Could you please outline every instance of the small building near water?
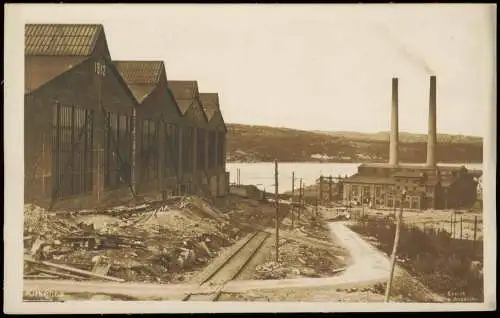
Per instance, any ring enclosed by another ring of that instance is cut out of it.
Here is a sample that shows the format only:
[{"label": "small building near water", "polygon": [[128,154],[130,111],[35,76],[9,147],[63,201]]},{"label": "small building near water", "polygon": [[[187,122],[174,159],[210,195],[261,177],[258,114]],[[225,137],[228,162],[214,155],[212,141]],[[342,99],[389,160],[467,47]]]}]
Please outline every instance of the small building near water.
[{"label": "small building near water", "polygon": [[470,209],[476,201],[476,191],[477,183],[475,174],[470,172],[463,166],[452,167],[442,166],[430,167],[415,165],[407,165],[401,164],[397,167],[385,164],[363,164],[358,167],[358,172],[349,178],[342,180],[343,186],[343,201],[356,201],[360,203],[371,205],[375,208],[398,208],[401,203],[401,195],[404,190],[406,194],[403,204],[404,208],[416,210],[433,209]]}]

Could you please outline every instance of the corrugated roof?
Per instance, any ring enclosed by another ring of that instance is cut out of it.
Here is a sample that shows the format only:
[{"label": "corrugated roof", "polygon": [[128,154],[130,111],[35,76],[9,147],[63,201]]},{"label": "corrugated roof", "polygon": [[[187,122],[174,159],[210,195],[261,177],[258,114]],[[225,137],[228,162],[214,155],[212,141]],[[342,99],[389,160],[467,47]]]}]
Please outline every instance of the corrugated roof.
[{"label": "corrugated roof", "polygon": [[197,82],[195,81],[168,81],[168,85],[172,92],[176,100],[191,100],[195,98],[197,91]]},{"label": "corrugated roof", "polygon": [[25,29],[25,55],[71,56],[87,56],[91,55],[95,47],[98,37],[103,30],[103,26],[99,24],[26,24]]},{"label": "corrugated roof", "polygon": [[153,84],[128,84],[127,82],[127,85],[137,101],[141,104],[147,96],[148,97],[155,88],[157,86]]},{"label": "corrugated roof", "polygon": [[163,61],[113,61],[114,64],[119,72],[127,83],[128,84],[158,84],[160,80],[162,73],[164,69],[164,65]]},{"label": "corrugated roof", "polygon": [[357,174],[355,174],[346,179],[343,180],[343,182],[352,183],[356,183],[377,184],[394,184],[395,182],[393,179],[389,178],[380,177],[374,176],[365,176]]},{"label": "corrugated roof", "polygon": [[176,100],[176,102],[182,115],[186,114],[186,113],[189,108],[194,102],[193,100]]},{"label": "corrugated roof", "polygon": [[216,93],[200,93],[200,100],[202,104],[203,109],[206,115],[208,120],[212,120],[211,119],[216,112],[220,111],[219,106],[219,101],[218,94]]}]

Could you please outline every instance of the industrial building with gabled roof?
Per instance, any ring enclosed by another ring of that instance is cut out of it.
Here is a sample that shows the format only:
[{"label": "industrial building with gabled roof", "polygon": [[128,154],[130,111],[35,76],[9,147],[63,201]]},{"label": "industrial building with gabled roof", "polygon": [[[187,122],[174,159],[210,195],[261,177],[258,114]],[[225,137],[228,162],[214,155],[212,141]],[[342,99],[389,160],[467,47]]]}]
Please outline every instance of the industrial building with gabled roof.
[{"label": "industrial building with gabled roof", "polygon": [[[25,28],[25,201],[39,204],[50,208],[59,207],[84,208],[105,205],[112,201],[121,202],[151,193],[164,195],[191,193],[202,193],[208,195],[225,195],[228,190],[228,178],[224,165],[212,171],[207,167],[219,148],[209,148],[209,121],[200,100],[196,81],[173,81],[170,86],[163,61],[113,61],[109,51],[103,26],[99,24],[27,24]],[[219,143],[225,149],[225,134]]]},{"label": "industrial building with gabled roof", "polygon": [[132,126],[132,113],[137,103],[132,93],[112,63],[103,26],[99,25],[52,24],[27,24],[25,28],[25,198],[29,201],[35,201],[44,206],[62,206],[71,201],[71,207],[77,207],[88,203],[93,205],[133,194],[131,186],[132,144],[131,140]]},{"label": "industrial building with gabled roof", "polygon": [[142,195],[167,192],[168,193],[175,193],[179,182],[180,147],[179,132],[183,119],[168,89],[165,66],[163,61],[114,61],[113,63],[128,85],[138,102],[135,112],[136,133],[135,138],[136,151],[135,156],[135,172],[134,179],[137,192]]},{"label": "industrial building with gabled roof", "polygon": [[[210,163],[219,151],[220,148],[224,149],[226,142],[225,135],[219,137],[217,144],[210,141],[211,131],[207,115],[203,108],[198,87],[197,81],[169,81],[168,85],[173,94],[180,111],[183,115],[185,119],[182,138],[184,147],[182,153],[186,155],[183,160],[184,167],[183,171],[184,179],[190,184],[195,185],[195,191],[200,191],[204,192],[209,191],[211,195],[218,195],[227,193],[228,189],[228,179],[227,174],[219,169],[210,169]],[[191,140],[193,144],[192,148],[186,140]]]},{"label": "industrial building with gabled roof", "polygon": [[[208,148],[215,150],[209,154],[208,161],[208,168],[215,172],[216,174],[220,175],[225,173],[225,167],[226,157],[225,159],[226,147],[227,129],[224,122],[219,103],[219,97],[218,93],[200,93],[200,100],[204,111],[208,120]],[[221,181],[212,180],[211,182],[219,182],[217,188],[220,189],[224,187],[225,178]],[[230,178],[227,175],[226,178]]]}]

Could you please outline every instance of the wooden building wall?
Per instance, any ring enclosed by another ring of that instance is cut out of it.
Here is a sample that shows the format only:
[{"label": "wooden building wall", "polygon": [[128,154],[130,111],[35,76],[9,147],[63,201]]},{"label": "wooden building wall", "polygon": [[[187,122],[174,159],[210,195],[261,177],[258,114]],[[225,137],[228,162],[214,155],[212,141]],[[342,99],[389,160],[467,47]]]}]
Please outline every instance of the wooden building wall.
[{"label": "wooden building wall", "polygon": [[[107,192],[125,187],[130,183],[130,175],[131,149],[129,133],[132,125],[130,117],[135,101],[117,73],[112,70],[113,66],[106,57],[96,56],[88,59],[53,79],[25,97],[25,199],[42,201],[46,205],[51,201],[60,201],[88,195],[90,201],[104,199]],[[96,76],[96,61],[106,66],[106,77]],[[62,64],[68,63],[62,58]],[[55,60],[62,57],[51,57]]]}]

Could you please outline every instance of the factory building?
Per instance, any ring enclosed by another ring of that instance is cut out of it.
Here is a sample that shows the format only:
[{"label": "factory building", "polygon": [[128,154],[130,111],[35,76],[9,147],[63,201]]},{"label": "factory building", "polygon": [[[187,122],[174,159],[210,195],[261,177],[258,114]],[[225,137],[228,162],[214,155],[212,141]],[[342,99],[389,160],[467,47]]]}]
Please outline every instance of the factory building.
[{"label": "factory building", "polygon": [[25,176],[25,200],[29,202],[38,202],[41,206],[62,205],[71,201],[71,207],[78,207],[85,203],[106,201],[115,197],[122,197],[130,195],[132,151],[131,135],[132,129],[131,116],[137,102],[111,61],[103,25],[27,24],[25,28],[25,113],[24,130]]},{"label": "factory building", "polygon": [[[437,131],[436,126],[436,77],[431,75],[430,82],[429,117],[427,151],[427,160],[425,164],[419,165],[403,164],[399,162],[398,117],[398,78],[392,78],[392,99],[390,144],[389,148],[390,154],[388,164],[363,164],[358,167],[357,173],[350,177],[342,180],[343,201],[354,201],[364,204],[368,204],[375,208],[397,208],[402,204],[405,208],[414,210],[433,209],[470,209],[476,201],[477,195],[477,180],[481,172],[468,170],[462,166],[440,166],[436,164]],[[401,202],[403,192],[407,195]]]},{"label": "factory building", "polygon": [[135,113],[135,150],[134,183],[136,191],[139,195],[150,194],[160,194],[164,196],[178,193],[181,175],[179,167],[180,159],[180,131],[184,120],[168,87],[167,77],[164,63],[160,61],[113,61],[114,64],[134,95],[138,103]]},{"label": "factory building", "polygon": [[205,166],[207,162],[208,149],[205,148],[207,144],[206,138],[207,134],[208,122],[205,112],[203,111],[199,97],[198,85],[196,81],[169,81],[168,84],[172,92],[179,110],[183,117],[183,122],[181,130],[182,147],[181,152],[181,159],[182,163],[181,174],[181,191],[191,193],[210,194],[208,176]]},{"label": "factory building", "polygon": [[[25,30],[25,133],[25,202],[34,203],[51,208],[70,208],[75,209],[101,206],[136,198],[140,194],[157,193],[164,195],[196,193],[223,195],[227,193],[227,188],[218,186],[212,192],[209,185],[211,175],[225,176],[225,162],[210,174],[206,167],[211,163],[209,153],[219,153],[219,148],[210,148],[209,131],[214,129],[202,107],[196,82],[174,82],[171,89],[167,80],[164,63],[160,61],[112,61],[103,25],[75,24],[27,24]],[[225,135],[218,143],[225,147]]]},{"label": "factory building", "polygon": [[212,195],[226,194],[229,190],[229,173],[225,171],[226,157],[225,158],[226,148],[226,141],[227,129],[221,111],[219,103],[219,97],[217,93],[200,93],[200,98],[203,109],[207,117],[208,123],[208,149],[211,149],[208,153],[208,161],[207,168],[211,177],[209,182]]}]

